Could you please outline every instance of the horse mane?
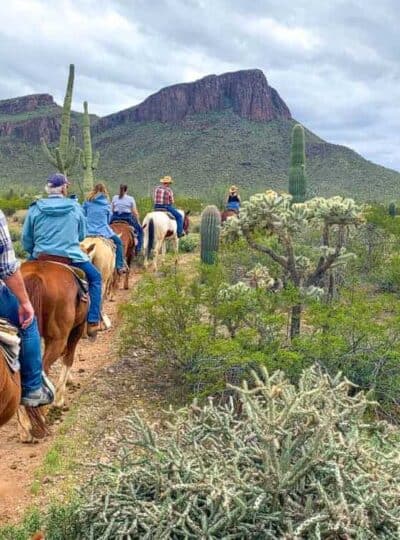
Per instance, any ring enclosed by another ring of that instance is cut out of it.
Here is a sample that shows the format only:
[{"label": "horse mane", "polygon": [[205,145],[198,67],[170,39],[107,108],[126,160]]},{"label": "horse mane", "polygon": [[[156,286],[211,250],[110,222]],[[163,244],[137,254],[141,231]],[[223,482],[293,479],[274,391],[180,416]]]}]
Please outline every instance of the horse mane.
[{"label": "horse mane", "polygon": [[32,273],[24,277],[25,286],[29,297],[35,312],[38,324],[39,330],[40,335],[43,335],[43,310],[42,299],[44,287],[41,277],[36,274]]}]

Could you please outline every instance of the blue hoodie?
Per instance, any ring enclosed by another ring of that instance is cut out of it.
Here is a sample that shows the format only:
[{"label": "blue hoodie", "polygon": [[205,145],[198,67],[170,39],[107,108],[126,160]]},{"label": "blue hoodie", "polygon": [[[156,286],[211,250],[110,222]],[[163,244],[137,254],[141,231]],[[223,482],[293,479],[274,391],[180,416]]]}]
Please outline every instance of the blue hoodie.
[{"label": "blue hoodie", "polygon": [[109,225],[111,214],[111,207],[109,202],[105,195],[100,194],[90,201],[85,201],[83,204],[83,212],[87,219],[87,234],[91,236],[102,236],[106,238],[110,238],[116,234]]},{"label": "blue hoodie", "polygon": [[80,250],[80,242],[86,237],[86,220],[79,203],[75,200],[59,196],[49,196],[31,205],[24,223],[22,235],[22,243],[24,248],[33,258],[37,258],[40,253],[46,253],[70,258],[74,262],[87,262],[90,258]]}]

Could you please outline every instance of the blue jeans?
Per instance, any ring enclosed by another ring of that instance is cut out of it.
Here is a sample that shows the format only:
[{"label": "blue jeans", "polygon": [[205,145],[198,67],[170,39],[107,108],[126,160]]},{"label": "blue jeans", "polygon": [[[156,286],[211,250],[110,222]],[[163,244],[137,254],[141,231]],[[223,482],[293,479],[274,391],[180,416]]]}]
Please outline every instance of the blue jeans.
[{"label": "blue jeans", "polygon": [[174,206],[170,205],[155,204],[154,207],[156,209],[164,209],[171,213],[175,218],[177,223],[177,234],[182,236],[183,232],[183,218],[181,214]]},{"label": "blue jeans", "polygon": [[116,269],[120,269],[124,268],[124,257],[123,246],[121,238],[117,235],[116,234],[110,237],[110,238],[114,243],[116,247]]},{"label": "blue jeans", "polygon": [[95,266],[91,262],[87,261],[88,262],[72,262],[72,266],[79,268],[85,272],[89,286],[90,305],[87,320],[88,323],[97,323],[101,320],[102,280],[101,274]]},{"label": "blue jeans", "polygon": [[30,326],[24,330],[20,328],[18,312],[18,301],[14,294],[4,285],[0,285],[0,317],[7,319],[12,324],[20,329],[19,335],[21,339],[19,359],[21,366],[21,374],[22,394],[23,396],[32,391],[39,389],[42,384],[42,367],[41,342],[36,319],[32,322]]},{"label": "blue jeans", "polygon": [[143,228],[134,216],[130,213],[113,213],[111,217],[110,224],[114,221],[125,221],[131,225],[134,229],[137,235],[138,244],[137,245],[137,252],[141,251],[143,243]]},{"label": "blue jeans", "polygon": [[228,202],[226,206],[226,209],[229,210],[233,210],[237,212],[239,212],[240,208],[240,203],[238,202]]}]

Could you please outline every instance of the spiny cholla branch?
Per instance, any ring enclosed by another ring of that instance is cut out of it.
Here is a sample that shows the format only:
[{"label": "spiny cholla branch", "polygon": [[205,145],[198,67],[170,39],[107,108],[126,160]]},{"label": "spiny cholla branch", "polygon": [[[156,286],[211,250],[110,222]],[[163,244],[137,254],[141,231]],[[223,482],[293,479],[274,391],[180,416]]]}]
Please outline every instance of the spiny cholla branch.
[{"label": "spiny cholla branch", "polygon": [[[349,397],[350,383],[339,376],[332,380],[314,367],[304,372],[297,388],[287,381],[281,372],[255,374],[251,386],[231,387],[235,397],[224,406],[214,404],[211,399],[203,408],[195,404],[172,413],[171,422],[164,431],[157,433],[135,415],[129,419],[120,458],[110,466],[103,466],[80,513],[82,538],[182,539],[187,538],[217,539],[224,538],[338,539],[343,538],[398,539],[400,531],[400,450],[391,429],[384,423],[366,424],[365,411],[371,404],[363,394]],[[239,415],[234,404],[240,401]]]}]

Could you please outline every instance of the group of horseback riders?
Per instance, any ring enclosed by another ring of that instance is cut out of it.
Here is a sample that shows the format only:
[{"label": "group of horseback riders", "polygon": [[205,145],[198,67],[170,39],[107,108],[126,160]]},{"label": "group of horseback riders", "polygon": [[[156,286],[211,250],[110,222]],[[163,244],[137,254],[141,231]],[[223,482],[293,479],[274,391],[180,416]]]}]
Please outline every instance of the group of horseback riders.
[{"label": "group of horseback riders", "polygon": [[[56,172],[48,178],[45,188],[47,196],[33,203],[29,208],[22,231],[22,244],[30,260],[50,260],[80,268],[85,273],[88,283],[90,301],[87,318],[87,335],[95,338],[100,327],[101,313],[102,277],[99,271],[90,261],[88,255],[81,250],[80,244],[86,236],[102,236],[114,242],[116,249],[116,268],[119,273],[125,273],[125,264],[121,239],[109,225],[116,221],[125,221],[134,228],[137,238],[136,253],[141,251],[143,243],[143,231],[134,197],[128,195],[128,187],[124,184],[120,186],[119,194],[110,199],[105,184],[98,183],[82,205],[73,197],[68,197],[69,182],[66,176]],[[34,311],[28,296],[15,254],[4,214],[0,211],[0,318],[5,319],[19,329],[21,341],[20,350],[20,357],[22,393],[21,404],[25,406],[36,407],[53,403],[54,393],[42,372],[42,359],[40,335]],[[154,211],[166,211],[176,219],[177,237],[185,235],[183,228],[184,224],[183,216],[174,206],[174,196],[171,186],[173,181],[170,176],[164,176],[153,193]],[[240,199],[237,186],[231,186],[225,208],[238,213],[240,206]]]}]

